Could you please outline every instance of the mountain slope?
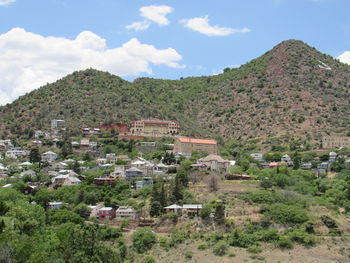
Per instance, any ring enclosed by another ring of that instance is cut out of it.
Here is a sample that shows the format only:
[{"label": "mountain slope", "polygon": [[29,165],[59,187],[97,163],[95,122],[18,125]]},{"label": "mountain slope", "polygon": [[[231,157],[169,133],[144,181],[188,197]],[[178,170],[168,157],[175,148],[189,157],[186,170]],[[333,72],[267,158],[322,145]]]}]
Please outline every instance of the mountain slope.
[{"label": "mountain slope", "polygon": [[63,118],[74,133],[83,125],[94,126],[101,123],[120,122],[143,118],[173,119],[179,122],[187,135],[213,136],[219,134],[226,138],[263,137],[287,134],[298,134],[316,137],[322,134],[333,133],[345,134],[349,131],[350,121],[348,117],[350,112],[350,67],[337,61],[330,56],[321,53],[300,41],[289,40],[281,43],[260,57],[236,69],[226,69],[224,74],[206,77],[194,77],[177,80],[166,80],[146,78],[137,79],[131,83],[110,74],[91,69],[74,73],[54,83],[42,87],[18,99],[13,103],[0,108],[0,118],[2,122],[2,131],[6,134],[23,134],[31,130],[48,128],[52,118]]}]

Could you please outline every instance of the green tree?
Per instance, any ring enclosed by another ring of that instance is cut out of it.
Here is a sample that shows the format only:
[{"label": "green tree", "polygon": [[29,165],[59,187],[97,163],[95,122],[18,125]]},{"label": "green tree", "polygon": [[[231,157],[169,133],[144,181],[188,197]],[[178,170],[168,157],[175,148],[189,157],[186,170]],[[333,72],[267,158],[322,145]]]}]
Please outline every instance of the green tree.
[{"label": "green tree", "polygon": [[157,241],[156,236],[150,228],[138,228],[133,234],[132,236],[133,246],[136,250],[139,253],[143,253],[152,248],[152,247]]},{"label": "green tree", "polygon": [[73,211],[83,218],[87,219],[90,216],[91,210],[86,204],[82,203],[79,204],[75,207]]},{"label": "green tree", "polygon": [[41,156],[38,148],[34,148],[30,150],[29,159],[31,163],[39,163],[40,165],[41,160]]}]

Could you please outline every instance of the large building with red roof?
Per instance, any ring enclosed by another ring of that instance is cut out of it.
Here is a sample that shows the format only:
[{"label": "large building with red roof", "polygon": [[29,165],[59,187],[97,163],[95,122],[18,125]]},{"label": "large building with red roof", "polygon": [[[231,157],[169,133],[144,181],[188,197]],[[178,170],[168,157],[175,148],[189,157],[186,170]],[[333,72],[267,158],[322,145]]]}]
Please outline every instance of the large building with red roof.
[{"label": "large building with red roof", "polygon": [[208,139],[199,139],[184,137],[177,137],[175,141],[174,148],[174,152],[183,153],[192,153],[192,152],[197,150],[204,151],[210,154],[216,154],[217,152],[217,142],[216,140]]}]

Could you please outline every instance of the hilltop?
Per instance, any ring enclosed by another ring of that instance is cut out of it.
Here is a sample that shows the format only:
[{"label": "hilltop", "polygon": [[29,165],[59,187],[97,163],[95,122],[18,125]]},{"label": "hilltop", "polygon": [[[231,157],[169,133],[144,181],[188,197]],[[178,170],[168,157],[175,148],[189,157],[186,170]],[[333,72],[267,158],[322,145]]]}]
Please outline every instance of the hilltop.
[{"label": "hilltop", "polygon": [[111,74],[91,69],[75,72],[51,84],[46,85],[21,97],[12,103],[0,108],[0,118],[2,122],[2,133],[19,135],[27,133],[31,130],[49,128],[50,120],[55,118],[64,119],[72,134],[76,133],[81,126],[94,126],[116,122],[122,122],[144,118],[170,119],[179,122],[185,134],[195,136],[211,136],[220,135],[225,138],[240,138],[267,137],[294,134],[315,138],[327,134],[348,134],[350,123],[348,117],[350,113],[350,66],[341,63],[330,56],[323,54],[301,41],[289,40],[281,43],[263,55],[238,68],[232,69],[226,68],[223,74],[213,76],[191,77],[175,80],[169,80],[142,78],[129,82]]}]

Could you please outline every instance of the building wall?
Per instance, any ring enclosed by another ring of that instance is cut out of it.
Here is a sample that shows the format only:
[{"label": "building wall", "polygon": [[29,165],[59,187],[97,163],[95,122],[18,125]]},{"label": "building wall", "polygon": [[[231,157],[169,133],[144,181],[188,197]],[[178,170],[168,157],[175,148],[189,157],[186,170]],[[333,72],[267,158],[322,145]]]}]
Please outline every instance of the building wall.
[{"label": "building wall", "polygon": [[162,135],[171,134],[177,134],[180,132],[180,128],[178,124],[174,122],[170,121],[150,121],[144,120],[146,121],[136,121],[129,123],[130,131],[133,134],[150,134],[148,135],[157,134],[164,134]]},{"label": "building wall", "polygon": [[323,137],[322,142],[322,146],[324,149],[328,149],[340,147],[350,147],[350,137],[348,136],[326,136],[328,137]]},{"label": "building wall", "polygon": [[190,153],[191,153],[195,150],[198,150],[205,151],[210,154],[216,154],[217,152],[217,145],[213,144],[203,144],[188,142],[181,142],[178,140],[175,141],[174,150],[175,152]]}]

